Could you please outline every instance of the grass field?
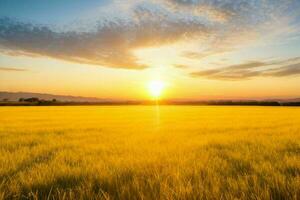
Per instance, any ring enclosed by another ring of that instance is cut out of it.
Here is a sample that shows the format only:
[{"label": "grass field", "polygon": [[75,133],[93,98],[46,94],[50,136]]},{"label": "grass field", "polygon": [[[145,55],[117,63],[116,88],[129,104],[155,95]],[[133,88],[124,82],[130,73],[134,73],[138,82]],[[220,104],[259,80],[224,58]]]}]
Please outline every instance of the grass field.
[{"label": "grass field", "polygon": [[77,106],[71,107],[0,107],[0,199],[235,199],[300,199],[300,108],[284,107],[177,106]]}]

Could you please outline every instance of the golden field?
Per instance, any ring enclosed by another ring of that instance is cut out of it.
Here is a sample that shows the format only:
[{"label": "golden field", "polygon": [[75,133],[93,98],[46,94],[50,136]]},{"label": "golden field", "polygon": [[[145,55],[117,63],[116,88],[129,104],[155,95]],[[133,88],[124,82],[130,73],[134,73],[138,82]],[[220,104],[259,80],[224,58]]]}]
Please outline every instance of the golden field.
[{"label": "golden field", "polygon": [[292,107],[185,106],[84,106],[54,107],[0,107],[0,199],[296,199],[300,199],[300,108]]}]

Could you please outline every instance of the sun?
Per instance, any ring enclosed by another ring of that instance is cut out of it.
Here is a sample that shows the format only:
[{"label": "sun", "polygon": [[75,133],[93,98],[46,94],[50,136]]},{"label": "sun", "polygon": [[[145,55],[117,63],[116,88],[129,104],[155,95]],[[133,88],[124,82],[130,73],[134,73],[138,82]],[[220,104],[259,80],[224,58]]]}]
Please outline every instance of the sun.
[{"label": "sun", "polygon": [[152,80],[154,81],[150,81],[148,85],[149,92],[151,96],[155,99],[159,99],[161,97],[162,93],[165,88],[165,83],[163,81],[157,80]]}]

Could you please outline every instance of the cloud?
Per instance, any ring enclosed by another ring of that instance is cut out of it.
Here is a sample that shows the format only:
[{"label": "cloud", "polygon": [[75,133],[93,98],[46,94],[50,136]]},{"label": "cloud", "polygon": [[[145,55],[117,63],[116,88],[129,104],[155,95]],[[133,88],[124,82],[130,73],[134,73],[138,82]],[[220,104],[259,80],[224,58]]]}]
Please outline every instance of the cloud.
[{"label": "cloud", "polygon": [[184,51],[181,55],[186,58],[193,59],[201,59],[211,54],[203,53],[196,52],[190,51]]},{"label": "cloud", "polygon": [[227,9],[220,8],[215,6],[217,5],[211,2],[206,1],[202,1],[204,2],[189,0],[164,0],[164,1],[168,7],[174,11],[179,12],[188,12],[193,14],[193,15],[206,17],[209,20],[220,22],[224,22],[229,20],[234,15]]},{"label": "cloud", "polygon": [[259,61],[251,61],[253,62],[249,62],[240,64],[227,66],[227,67],[225,68],[234,70],[241,69],[247,69],[256,68],[258,67],[270,65],[270,64],[265,62]]},{"label": "cloud", "polygon": [[179,64],[174,64],[176,65],[172,65],[177,68],[184,69],[188,68],[188,66],[187,65]]},{"label": "cloud", "polygon": [[241,80],[248,79],[252,77],[258,76],[261,73],[257,71],[245,70],[232,70],[228,71],[224,70],[213,69],[211,70],[205,70],[197,72],[194,72],[190,74],[193,77],[203,77],[208,79],[219,80]]},{"label": "cloud", "polygon": [[[131,1],[125,2],[113,1],[109,5],[109,9],[102,8],[97,19],[96,15],[89,26],[79,23],[71,29],[66,28],[56,29],[51,26],[41,25],[30,22],[24,22],[8,18],[0,18],[0,53],[15,56],[23,55],[34,57],[44,56],[79,63],[90,64],[113,68],[134,69],[144,69],[149,67],[141,58],[135,55],[135,50],[152,47],[158,47],[183,42],[187,44],[196,43],[199,48],[192,50],[177,48],[178,55],[191,59],[202,59],[217,54],[235,50],[247,43],[252,43],[265,33],[272,34],[272,29],[279,29],[290,30],[278,23],[276,27],[265,25],[280,21],[292,2],[280,0],[276,1],[266,0],[262,1],[244,0],[202,0],[165,0]],[[289,21],[284,20],[285,26],[289,27]],[[241,70],[249,66],[240,66]],[[252,63],[253,66],[261,63]]]},{"label": "cloud", "polygon": [[7,72],[12,71],[20,72],[29,71],[27,69],[17,68],[12,68],[4,67],[0,67],[0,71],[9,71]]},{"label": "cloud", "polygon": [[96,31],[83,33],[77,32],[55,32],[48,27],[19,22],[6,18],[0,19],[0,52],[8,54],[28,55],[35,56],[45,56],[81,63],[99,65],[116,68],[137,69],[142,69],[148,66],[140,64],[138,59],[132,54],[132,50],[139,48],[151,47],[174,43],[174,42],[188,38],[191,39],[193,36],[207,34],[208,30],[204,25],[199,22],[192,20],[178,19],[174,19],[169,18],[162,21],[156,18],[148,20],[141,16],[138,21],[127,23],[121,20],[106,23],[98,27]]},{"label": "cloud", "polygon": [[[190,73],[191,77],[201,77],[209,79],[218,80],[245,80],[256,77],[262,77],[266,76],[271,77],[281,77],[299,75],[300,73],[300,62],[296,62],[294,61],[299,61],[299,57],[295,57],[290,59],[278,61],[265,62],[261,61],[256,61],[238,64],[239,65],[231,65],[220,68],[204,70]],[[274,65],[280,65],[280,67],[266,68],[268,66],[272,66]],[[294,64],[287,64],[292,62],[295,62]]]},{"label": "cloud", "polygon": [[263,72],[263,75],[266,76],[281,77],[288,76],[299,75],[300,73],[300,62],[298,63],[288,65],[278,68],[267,70]]}]

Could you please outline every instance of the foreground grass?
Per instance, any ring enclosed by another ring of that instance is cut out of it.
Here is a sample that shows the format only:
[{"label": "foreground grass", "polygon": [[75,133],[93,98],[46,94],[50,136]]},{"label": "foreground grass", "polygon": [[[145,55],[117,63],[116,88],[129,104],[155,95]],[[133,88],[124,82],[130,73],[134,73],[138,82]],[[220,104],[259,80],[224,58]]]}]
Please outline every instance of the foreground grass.
[{"label": "foreground grass", "polygon": [[167,106],[143,106],[79,107],[0,107],[0,199],[235,199],[300,199],[300,109],[284,107],[259,107]]}]

